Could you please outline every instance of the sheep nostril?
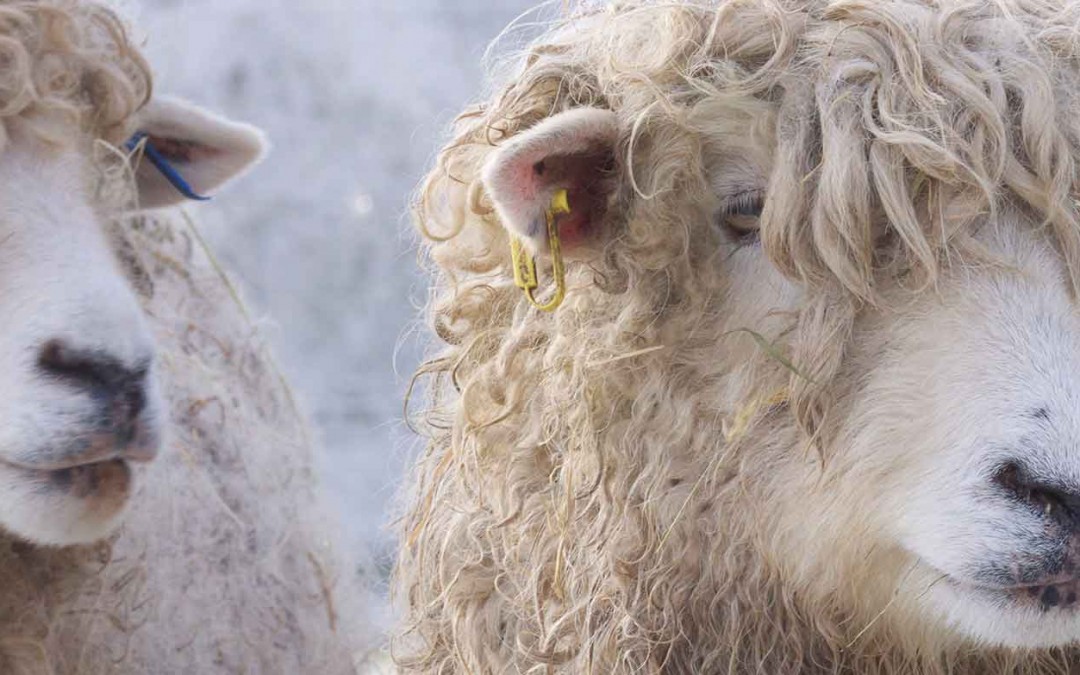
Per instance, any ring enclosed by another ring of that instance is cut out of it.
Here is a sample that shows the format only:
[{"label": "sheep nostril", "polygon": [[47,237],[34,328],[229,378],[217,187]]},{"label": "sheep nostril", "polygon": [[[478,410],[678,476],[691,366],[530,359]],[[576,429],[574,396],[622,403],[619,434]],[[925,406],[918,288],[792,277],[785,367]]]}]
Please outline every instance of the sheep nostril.
[{"label": "sheep nostril", "polygon": [[64,384],[87,389],[106,400],[109,406],[121,419],[134,420],[146,406],[146,384],[148,366],[128,367],[112,356],[93,350],[79,350],[60,340],[51,340],[44,345],[38,356],[38,366],[48,376]]},{"label": "sheep nostril", "polygon": [[1033,478],[1018,464],[1011,462],[1003,466],[994,474],[993,482],[1012,499],[1044,515],[1067,523],[1072,527],[1080,529],[1080,492],[1068,490],[1059,485],[1055,485]]}]

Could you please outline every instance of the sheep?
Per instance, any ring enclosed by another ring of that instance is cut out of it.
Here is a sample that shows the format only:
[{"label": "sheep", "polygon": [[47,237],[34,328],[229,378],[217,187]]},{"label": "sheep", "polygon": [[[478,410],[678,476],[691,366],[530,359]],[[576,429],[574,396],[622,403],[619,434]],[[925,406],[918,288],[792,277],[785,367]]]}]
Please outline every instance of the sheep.
[{"label": "sheep", "polygon": [[[572,7],[506,66],[490,98],[466,110],[417,193],[414,215],[434,277],[425,315],[434,335],[429,360],[417,371],[411,418],[426,444],[404,495],[394,589],[402,614],[392,647],[402,671],[432,673],[1040,673],[1080,671],[1080,406],[1080,322],[1075,308],[1080,274],[1080,3],[1061,0],[720,0],[708,3],[627,1]],[[547,219],[564,194],[570,211],[554,222],[565,272],[565,301],[552,311],[537,310],[559,291]],[[531,299],[516,285],[511,249],[537,261],[539,286]]]},{"label": "sheep", "polygon": [[104,5],[84,0],[30,0],[0,4],[0,315],[6,320],[0,341],[0,642],[0,673],[353,673],[355,622],[346,560],[335,548],[336,529],[321,507],[306,424],[253,324],[184,215],[159,209],[215,190],[262,158],[266,143],[259,131],[174,99],[151,95],[151,74],[122,20]]}]

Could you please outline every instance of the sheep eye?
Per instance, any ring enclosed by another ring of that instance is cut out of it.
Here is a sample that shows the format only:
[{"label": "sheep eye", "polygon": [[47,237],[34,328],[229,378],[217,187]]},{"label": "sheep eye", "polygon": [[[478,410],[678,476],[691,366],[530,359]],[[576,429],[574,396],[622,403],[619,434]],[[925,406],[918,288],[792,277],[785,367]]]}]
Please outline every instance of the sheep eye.
[{"label": "sheep eye", "polygon": [[737,243],[744,245],[756,243],[759,237],[759,219],[763,209],[764,201],[763,195],[758,192],[748,192],[729,198],[723,205],[720,212],[720,224]]}]

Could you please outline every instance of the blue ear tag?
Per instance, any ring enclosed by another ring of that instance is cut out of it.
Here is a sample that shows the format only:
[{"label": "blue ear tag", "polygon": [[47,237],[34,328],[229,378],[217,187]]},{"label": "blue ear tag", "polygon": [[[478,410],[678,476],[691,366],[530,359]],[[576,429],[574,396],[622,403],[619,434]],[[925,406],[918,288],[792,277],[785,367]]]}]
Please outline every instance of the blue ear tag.
[{"label": "blue ear tag", "polygon": [[207,201],[212,198],[196,194],[190,185],[151,142],[146,132],[138,132],[124,144],[128,152],[133,152],[138,146],[140,142],[146,139],[143,149],[143,155],[166,179],[178,191],[187,198],[198,201]]}]

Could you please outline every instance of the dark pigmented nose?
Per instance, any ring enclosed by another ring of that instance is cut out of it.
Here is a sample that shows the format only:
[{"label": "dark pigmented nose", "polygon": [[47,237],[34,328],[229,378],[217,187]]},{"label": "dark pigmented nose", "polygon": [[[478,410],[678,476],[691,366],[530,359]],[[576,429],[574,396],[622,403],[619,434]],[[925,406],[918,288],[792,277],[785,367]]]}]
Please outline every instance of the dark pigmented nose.
[{"label": "dark pigmented nose", "polygon": [[1002,466],[994,475],[994,481],[1008,497],[1042,514],[1074,532],[1080,532],[1080,486],[1069,487],[1033,477],[1018,463],[1011,462]]},{"label": "dark pigmented nose", "polygon": [[144,410],[146,403],[146,385],[148,364],[132,367],[127,366],[114,357],[99,351],[74,349],[69,343],[59,340],[51,340],[41,349],[38,360],[38,366],[45,374],[63,384],[85,389],[94,396],[102,400],[116,420],[122,423],[132,421]]}]

